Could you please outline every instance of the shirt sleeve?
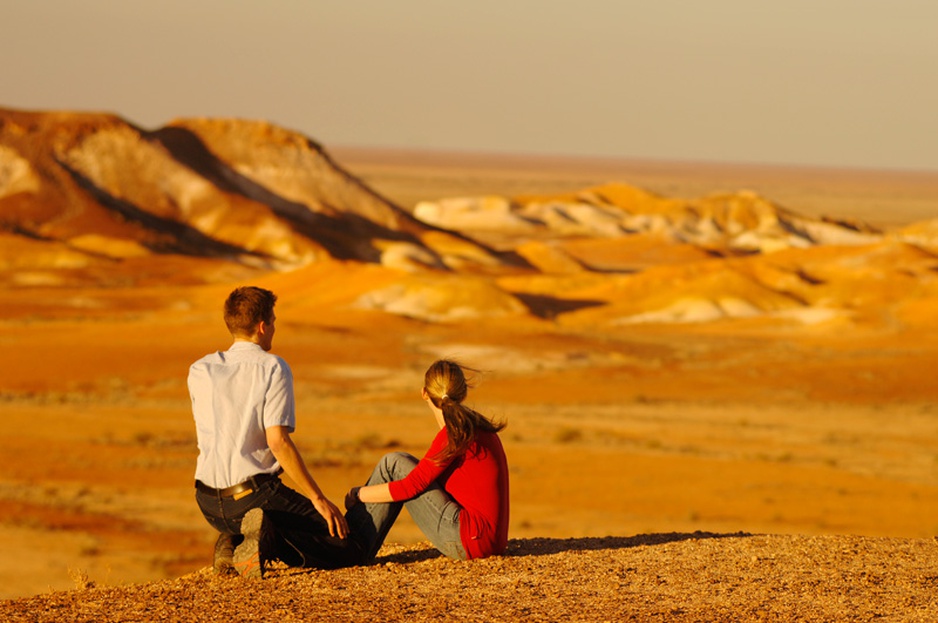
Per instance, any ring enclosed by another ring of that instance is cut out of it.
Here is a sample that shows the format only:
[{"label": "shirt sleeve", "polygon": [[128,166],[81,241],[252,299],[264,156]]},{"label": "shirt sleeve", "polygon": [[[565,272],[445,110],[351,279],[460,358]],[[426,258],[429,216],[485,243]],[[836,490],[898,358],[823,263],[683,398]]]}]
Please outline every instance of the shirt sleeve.
[{"label": "shirt sleeve", "polygon": [[286,362],[278,357],[276,363],[271,370],[268,389],[265,396],[264,415],[264,427],[268,428],[276,426],[282,426],[288,428],[291,433],[295,430],[295,401],[292,371]]},{"label": "shirt sleeve", "polygon": [[433,441],[429,449],[410,474],[401,480],[389,482],[389,491],[394,501],[404,501],[414,498],[422,493],[450,466],[451,460],[438,464],[434,459],[447,444],[448,440],[445,428],[442,428]]}]

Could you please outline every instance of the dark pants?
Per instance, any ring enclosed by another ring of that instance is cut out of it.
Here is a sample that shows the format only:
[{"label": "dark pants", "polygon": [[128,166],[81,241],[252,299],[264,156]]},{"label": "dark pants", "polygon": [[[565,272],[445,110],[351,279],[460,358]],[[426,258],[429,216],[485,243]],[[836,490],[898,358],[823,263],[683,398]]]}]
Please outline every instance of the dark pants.
[{"label": "dark pants", "polygon": [[270,543],[273,551],[268,554],[270,558],[280,560],[290,566],[332,569],[360,564],[363,558],[360,546],[352,539],[342,539],[330,536],[327,523],[317,511],[309,499],[286,486],[276,477],[262,484],[252,493],[238,500],[221,497],[196,489],[196,500],[207,522],[220,532],[235,535],[240,535],[241,521],[245,513],[254,508],[261,508],[273,527]]}]

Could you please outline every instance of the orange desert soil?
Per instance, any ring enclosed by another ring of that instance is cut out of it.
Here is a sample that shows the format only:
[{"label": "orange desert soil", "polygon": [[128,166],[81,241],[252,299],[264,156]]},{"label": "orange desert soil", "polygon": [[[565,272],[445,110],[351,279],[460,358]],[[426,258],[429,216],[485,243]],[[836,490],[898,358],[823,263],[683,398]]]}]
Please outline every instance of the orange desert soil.
[{"label": "orange desert soil", "polygon": [[[382,287],[397,274],[371,266],[330,260],[301,270],[261,275],[252,281],[281,293],[275,349],[294,369],[298,401],[297,444],[327,495],[337,501],[390,449],[422,454],[434,426],[418,396],[424,368],[434,357],[452,356],[483,370],[470,396],[474,407],[509,423],[503,435],[511,467],[511,546],[507,556],[459,564],[434,555],[404,513],[376,566],[330,572],[275,569],[261,582],[222,580],[209,575],[214,535],[194,505],[192,481],[196,449],[184,378],[190,361],[229,342],[217,310],[240,274],[209,260],[186,260],[214,275],[203,284],[176,277],[174,260],[158,265],[162,280],[130,288],[33,286],[0,289],[0,343],[5,354],[0,399],[4,419],[0,533],[0,619],[12,621],[293,620],[590,620],[735,621],[938,620],[938,413],[934,366],[938,356],[933,299],[923,298],[886,312],[898,290],[888,281],[856,295],[858,313],[850,321],[802,322],[742,318],[704,323],[625,324],[601,330],[544,315],[437,324],[341,304],[355,288]],[[496,159],[335,150],[335,155],[348,169],[407,210],[425,198],[571,191],[607,181],[625,181],[664,195],[690,196],[748,187],[797,211],[899,225],[932,218],[938,205],[934,174],[757,169],[746,167]],[[575,282],[588,300],[590,282]],[[846,253],[839,266],[857,261]]]},{"label": "orange desert soil", "polygon": [[83,585],[74,590],[0,603],[0,617],[10,622],[227,621],[659,621],[688,622],[805,621],[885,621],[932,622],[938,614],[938,545],[931,540],[881,539],[839,536],[814,537],[700,533],[647,535],[630,538],[532,539],[512,541],[506,556],[459,563],[442,557],[427,544],[407,547],[385,547],[373,566],[330,571],[309,571],[279,568],[268,572],[264,579],[217,578],[206,568],[177,579],[118,588]]}]

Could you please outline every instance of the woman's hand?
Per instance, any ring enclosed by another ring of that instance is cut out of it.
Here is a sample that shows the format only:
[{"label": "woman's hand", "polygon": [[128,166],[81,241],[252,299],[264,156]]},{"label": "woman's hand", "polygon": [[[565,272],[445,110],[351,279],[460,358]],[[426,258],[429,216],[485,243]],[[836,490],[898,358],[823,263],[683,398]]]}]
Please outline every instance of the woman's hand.
[{"label": "woman's hand", "polygon": [[345,506],[346,510],[350,510],[354,506],[360,501],[358,495],[360,487],[353,487],[348,492],[345,497]]}]

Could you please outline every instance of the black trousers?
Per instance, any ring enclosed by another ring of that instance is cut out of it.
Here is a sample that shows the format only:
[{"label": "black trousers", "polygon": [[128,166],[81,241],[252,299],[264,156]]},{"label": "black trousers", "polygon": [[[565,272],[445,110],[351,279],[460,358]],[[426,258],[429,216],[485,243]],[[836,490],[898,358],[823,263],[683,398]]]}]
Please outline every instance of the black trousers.
[{"label": "black trousers", "polygon": [[310,500],[282,483],[278,477],[261,484],[254,492],[240,499],[224,498],[196,488],[196,501],[208,523],[220,532],[239,536],[241,521],[245,513],[254,508],[262,508],[273,527],[272,551],[268,554],[270,558],[280,560],[290,566],[331,569],[357,565],[363,562],[362,548],[354,538],[342,539],[330,536],[328,526],[324,518],[318,513]]}]

